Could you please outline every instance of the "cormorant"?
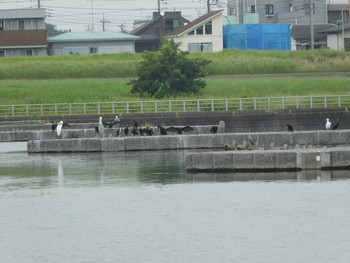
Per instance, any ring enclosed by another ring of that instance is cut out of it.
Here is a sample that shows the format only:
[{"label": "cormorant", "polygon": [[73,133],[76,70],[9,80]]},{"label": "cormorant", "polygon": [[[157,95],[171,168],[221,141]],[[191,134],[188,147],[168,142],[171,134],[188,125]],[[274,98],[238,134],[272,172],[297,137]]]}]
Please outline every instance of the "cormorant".
[{"label": "cormorant", "polygon": [[212,126],[209,131],[209,132],[214,134],[217,133],[218,129],[218,126]]},{"label": "cormorant", "polygon": [[167,135],[167,132],[165,128],[159,125],[157,126],[159,130],[160,128],[160,134],[163,135]]},{"label": "cormorant", "polygon": [[182,134],[182,132],[194,131],[193,130],[195,129],[189,126],[186,126],[182,128],[178,127],[170,126],[172,127],[169,127],[165,130],[168,131],[173,132],[177,132],[178,134]]},{"label": "cormorant", "polygon": [[112,128],[114,125],[120,124],[120,120],[118,116],[116,115],[115,119],[108,122],[103,122],[103,125],[108,128]]},{"label": "cormorant", "polygon": [[336,123],[333,127],[332,130],[336,130],[339,126],[340,122],[339,124],[339,120],[337,117],[337,122]]},{"label": "cormorant", "polygon": [[288,127],[288,131],[294,131],[294,128],[292,127],[293,126],[287,123],[286,127],[287,126]]},{"label": "cormorant", "polygon": [[129,128],[127,124],[124,130],[125,137],[126,136],[128,136],[129,130]]}]

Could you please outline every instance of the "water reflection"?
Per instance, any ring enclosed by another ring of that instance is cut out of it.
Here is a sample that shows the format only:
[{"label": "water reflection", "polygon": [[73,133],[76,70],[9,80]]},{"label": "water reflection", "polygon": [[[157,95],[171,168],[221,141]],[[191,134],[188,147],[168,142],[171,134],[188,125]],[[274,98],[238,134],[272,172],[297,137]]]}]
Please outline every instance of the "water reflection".
[{"label": "water reflection", "polygon": [[23,188],[55,188],[62,189],[68,187],[89,187],[128,186],[137,186],[141,184],[164,184],[206,182],[257,181],[268,181],[285,180],[298,182],[303,181],[316,181],[323,182],[340,179],[350,179],[350,171],[313,171],[291,172],[265,173],[186,173],[184,165],[186,151],[165,151],[163,152],[139,152],[117,153],[90,153],[68,154],[27,154],[26,152],[4,153],[0,153],[0,179],[0,189],[5,190]]}]

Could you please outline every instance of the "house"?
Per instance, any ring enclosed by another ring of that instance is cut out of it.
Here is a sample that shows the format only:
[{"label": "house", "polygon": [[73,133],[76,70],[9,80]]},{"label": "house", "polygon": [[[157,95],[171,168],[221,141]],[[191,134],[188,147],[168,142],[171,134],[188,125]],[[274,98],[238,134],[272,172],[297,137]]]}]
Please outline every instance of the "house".
[{"label": "house", "polygon": [[48,39],[49,45],[49,54],[52,55],[84,54],[106,54],[128,52],[135,53],[135,42],[139,37],[130,34],[119,32],[115,32],[103,31],[99,32],[89,31],[84,32],[70,32],[64,33]]},{"label": "house", "polygon": [[180,47],[181,50],[192,52],[217,52],[223,50],[223,20],[222,16],[223,10],[218,10],[216,11],[212,11],[198,18],[168,35],[167,38],[172,39],[177,43],[181,42],[182,43]]},{"label": "house", "polygon": [[161,39],[162,41],[163,37],[177,29],[182,27],[190,21],[181,16],[181,12],[177,11],[173,12],[165,12],[163,16],[158,12],[153,12],[153,19],[149,21],[145,22],[140,26],[131,31],[130,34],[135,35],[140,37],[135,44],[135,52],[154,51],[159,50]]},{"label": "house", "polygon": [[334,50],[344,51],[344,50],[348,51],[347,47],[350,45],[350,24],[346,24],[348,25],[334,27],[327,30],[322,31],[322,33],[326,35],[327,41],[327,48]]},{"label": "house", "polygon": [[47,37],[45,23],[45,9],[7,9],[5,10],[0,10],[0,57],[21,56],[45,56],[47,53],[46,49],[47,47]]},{"label": "house", "polygon": [[[306,50],[311,49],[311,30],[310,25],[292,25],[291,28],[292,46],[292,50]],[[327,36],[323,31],[336,27],[335,25],[331,24],[323,24],[321,25],[314,25],[314,48],[316,49],[320,49],[327,48]]]},{"label": "house", "polygon": [[[310,24],[310,10],[307,0],[258,0],[228,0],[227,5],[228,15],[235,17],[236,23],[239,24],[251,24],[255,23],[266,24]],[[314,24],[327,24],[327,0],[313,0],[312,5],[313,13],[312,18]]]}]

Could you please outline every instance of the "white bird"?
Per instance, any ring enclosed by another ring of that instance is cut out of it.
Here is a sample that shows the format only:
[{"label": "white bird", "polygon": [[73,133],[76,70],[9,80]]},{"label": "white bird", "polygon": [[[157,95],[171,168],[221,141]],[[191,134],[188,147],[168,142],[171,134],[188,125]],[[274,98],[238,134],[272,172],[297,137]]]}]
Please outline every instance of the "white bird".
[{"label": "white bird", "polygon": [[102,122],[102,117],[99,117],[99,122],[98,126],[95,127],[95,131],[102,136],[104,132],[104,126]]},{"label": "white bird", "polygon": [[56,130],[57,136],[60,136],[61,134],[62,129],[63,121],[60,121],[57,125]]},{"label": "white bird", "polygon": [[331,127],[331,122],[329,122],[329,118],[326,118],[326,122],[325,126],[326,130],[329,130]]}]

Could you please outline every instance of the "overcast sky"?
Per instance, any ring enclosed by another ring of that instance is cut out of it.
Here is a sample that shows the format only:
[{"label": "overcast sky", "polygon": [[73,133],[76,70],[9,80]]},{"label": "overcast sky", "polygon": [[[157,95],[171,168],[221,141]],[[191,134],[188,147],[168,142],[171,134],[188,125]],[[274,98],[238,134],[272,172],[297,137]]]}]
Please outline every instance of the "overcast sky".
[{"label": "overcast sky", "polygon": [[[158,9],[158,0],[68,0],[40,0],[41,7],[46,9],[47,13],[46,22],[56,25],[58,29],[70,29],[73,31],[80,31],[89,30],[93,23],[95,31],[101,31],[103,18],[104,16],[106,30],[115,31],[120,31],[122,24],[126,30],[131,31],[134,20],[144,20],[152,18],[152,13]],[[193,20],[206,12],[206,0],[161,0],[161,11],[174,11],[172,10],[182,11],[183,16],[189,20]],[[0,0],[0,9],[24,8],[37,7],[39,0]]]},{"label": "overcast sky", "polygon": [[[151,18],[154,11],[157,11],[158,5],[158,0],[40,0],[41,7],[46,9],[47,15],[46,22],[56,25],[58,29],[64,30],[81,31],[90,30],[93,24],[95,31],[102,31],[102,21],[104,20],[106,30],[113,31],[120,31],[122,27],[128,31],[132,30],[134,20],[146,20]],[[161,10],[164,11],[181,11],[184,17],[191,21],[200,16],[206,12],[206,0],[161,0]],[[38,0],[0,0],[0,9],[27,8],[35,8],[38,4]],[[337,3],[347,3],[347,0],[328,0],[328,2]],[[222,9],[217,6],[213,6],[213,9]],[[226,0],[218,0],[222,3],[226,3]]]}]

